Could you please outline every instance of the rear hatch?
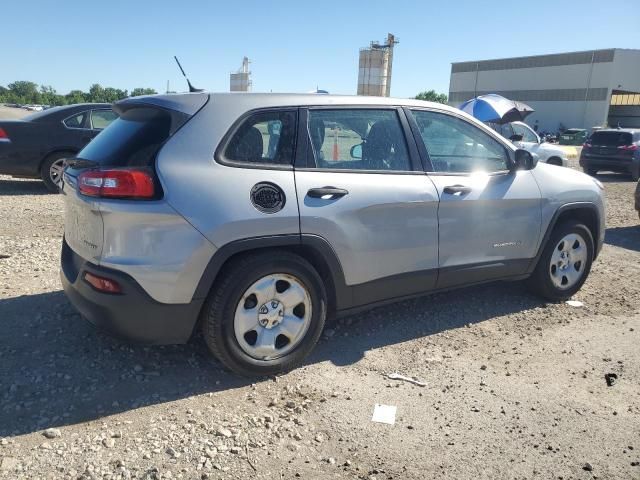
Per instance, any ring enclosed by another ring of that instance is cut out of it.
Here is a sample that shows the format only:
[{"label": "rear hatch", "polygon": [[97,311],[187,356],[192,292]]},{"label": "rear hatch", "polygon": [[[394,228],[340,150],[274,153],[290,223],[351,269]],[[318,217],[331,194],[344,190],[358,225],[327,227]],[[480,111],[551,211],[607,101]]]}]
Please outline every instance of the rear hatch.
[{"label": "rear hatch", "polygon": [[[113,108],[120,116],[113,122],[72,159],[67,161],[62,190],[65,206],[65,240],[72,250],[85,259],[98,264],[103,253],[104,225],[100,205],[105,201],[141,202],[158,201],[164,195],[155,171],[155,161],[157,154],[167,140],[199,110],[208,101],[208,95],[199,95],[197,99],[184,95],[139,97],[116,103]],[[139,175],[153,184],[138,196],[131,192],[126,192],[120,196],[118,192],[107,192],[122,176],[132,174]]]},{"label": "rear hatch", "polygon": [[624,131],[598,131],[593,134],[585,146],[587,149],[587,153],[591,156],[613,158],[631,158],[625,154],[625,147],[632,145],[633,142],[632,133]]}]

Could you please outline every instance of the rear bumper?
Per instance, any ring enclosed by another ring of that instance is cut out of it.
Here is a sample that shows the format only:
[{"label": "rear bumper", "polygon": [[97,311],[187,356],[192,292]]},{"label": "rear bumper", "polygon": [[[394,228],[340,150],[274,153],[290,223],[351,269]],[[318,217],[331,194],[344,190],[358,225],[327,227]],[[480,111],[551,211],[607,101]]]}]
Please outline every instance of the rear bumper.
[{"label": "rear bumper", "polygon": [[637,157],[622,159],[609,157],[589,156],[581,155],[579,162],[580,166],[584,168],[591,168],[610,169],[614,171],[633,173],[638,172],[640,168],[640,158],[635,158]]},{"label": "rear bumper", "polygon": [[[203,300],[195,300],[187,304],[163,304],[152,299],[133,278],[126,274],[114,270],[96,266],[84,260],[71,249],[63,239],[61,258],[61,279],[64,291],[70,301],[82,316],[97,327],[119,337],[145,344],[174,344],[185,343],[189,340],[196,324]],[[123,294],[110,294],[101,292],[95,289],[83,279],[86,272],[109,278],[118,282],[122,289]]]}]

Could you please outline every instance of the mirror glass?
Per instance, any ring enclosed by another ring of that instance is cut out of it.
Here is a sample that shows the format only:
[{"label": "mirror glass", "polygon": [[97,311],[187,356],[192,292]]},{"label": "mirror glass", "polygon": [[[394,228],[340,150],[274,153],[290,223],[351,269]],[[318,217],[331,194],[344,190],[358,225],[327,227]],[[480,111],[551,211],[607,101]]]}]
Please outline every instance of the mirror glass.
[{"label": "mirror glass", "polygon": [[351,147],[350,154],[351,158],[356,159],[361,159],[362,157],[362,144],[358,144]]}]

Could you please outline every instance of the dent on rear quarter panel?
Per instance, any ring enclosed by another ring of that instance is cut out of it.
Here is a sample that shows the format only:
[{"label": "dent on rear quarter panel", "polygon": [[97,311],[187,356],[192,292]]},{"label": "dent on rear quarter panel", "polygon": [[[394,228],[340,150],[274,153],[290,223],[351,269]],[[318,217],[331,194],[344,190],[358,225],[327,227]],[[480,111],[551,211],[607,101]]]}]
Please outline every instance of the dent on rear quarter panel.
[{"label": "dent on rear quarter panel", "polygon": [[169,205],[165,201],[149,202],[121,201],[103,201],[100,208],[104,224],[104,246],[100,265],[122,271],[132,276],[154,300],[164,303],[189,303],[208,262],[215,252],[215,247]]}]

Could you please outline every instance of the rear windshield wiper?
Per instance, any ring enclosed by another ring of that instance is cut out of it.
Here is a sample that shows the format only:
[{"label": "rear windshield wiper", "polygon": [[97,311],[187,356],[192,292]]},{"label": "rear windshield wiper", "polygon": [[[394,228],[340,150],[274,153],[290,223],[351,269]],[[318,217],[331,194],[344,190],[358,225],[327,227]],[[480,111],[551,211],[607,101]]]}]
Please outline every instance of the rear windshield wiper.
[{"label": "rear windshield wiper", "polygon": [[99,165],[99,163],[95,161],[76,157],[65,159],[65,166],[68,166],[72,168],[88,168],[95,167]]}]

